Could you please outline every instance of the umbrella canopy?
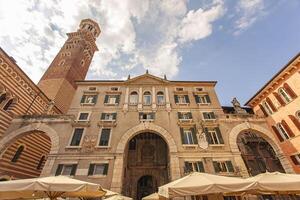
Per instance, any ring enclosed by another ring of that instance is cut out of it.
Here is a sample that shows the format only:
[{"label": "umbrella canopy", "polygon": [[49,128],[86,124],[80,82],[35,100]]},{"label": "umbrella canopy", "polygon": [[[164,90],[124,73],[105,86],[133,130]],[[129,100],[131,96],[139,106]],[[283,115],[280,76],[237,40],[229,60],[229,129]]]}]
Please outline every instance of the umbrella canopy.
[{"label": "umbrella canopy", "polygon": [[204,173],[194,172],[182,178],[160,187],[159,188],[159,195],[169,198],[184,196],[199,195],[218,193],[236,193],[250,190],[254,187],[255,183],[248,180],[239,178],[222,176]]},{"label": "umbrella canopy", "polygon": [[253,177],[248,178],[247,180],[256,183],[255,190],[254,190],[249,193],[273,193],[271,192],[278,193],[292,193],[299,194],[300,192],[300,175],[298,174],[288,174],[277,172],[265,172],[267,173],[260,174]]},{"label": "umbrella canopy", "polygon": [[97,184],[87,182],[78,180],[63,176],[56,176],[52,177],[47,177],[28,179],[15,180],[11,181],[0,182],[0,199],[12,199],[21,198],[25,199],[32,198],[44,198],[49,197],[50,199],[54,199],[58,197],[81,197],[85,198],[92,197],[100,197],[104,195],[105,191]]},{"label": "umbrella canopy", "polygon": [[152,194],[151,194],[142,198],[142,200],[159,200],[160,198],[158,193],[154,193]]},{"label": "umbrella canopy", "polygon": [[120,194],[116,194],[116,195],[111,196],[104,199],[105,200],[132,200],[132,198],[124,196]]}]

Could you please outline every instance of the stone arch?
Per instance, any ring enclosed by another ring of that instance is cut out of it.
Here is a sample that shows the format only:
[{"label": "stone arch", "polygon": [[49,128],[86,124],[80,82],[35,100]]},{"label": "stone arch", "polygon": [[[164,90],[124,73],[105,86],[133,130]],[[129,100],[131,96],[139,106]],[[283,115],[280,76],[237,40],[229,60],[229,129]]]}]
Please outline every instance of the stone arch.
[{"label": "stone arch", "polygon": [[232,152],[235,153],[240,153],[237,142],[237,138],[239,134],[243,131],[252,130],[268,142],[271,146],[280,160],[283,167],[287,173],[291,173],[294,171],[293,170],[288,160],[284,155],[282,150],[280,149],[278,144],[272,132],[265,128],[259,125],[250,123],[249,122],[245,122],[238,125],[237,125],[232,129],[231,130],[229,134],[229,144]]},{"label": "stone arch", "polygon": [[13,131],[8,134],[4,136],[0,142],[0,155],[2,155],[5,151],[8,146],[15,140],[33,131],[39,131],[43,132],[47,135],[48,135],[51,141],[51,149],[49,153],[50,154],[54,154],[58,153],[59,147],[59,137],[57,133],[54,129],[47,125],[42,123],[33,123],[33,124],[26,126],[23,127]]},{"label": "stone arch", "polygon": [[170,153],[174,153],[178,152],[177,147],[173,138],[169,132],[163,128],[150,122],[143,122],[145,123],[140,123],[140,124],[126,131],[121,138],[118,144],[116,149],[116,153],[123,153],[125,150],[127,144],[130,139],[142,132],[148,131],[156,133],[164,139],[168,146],[169,150]]}]

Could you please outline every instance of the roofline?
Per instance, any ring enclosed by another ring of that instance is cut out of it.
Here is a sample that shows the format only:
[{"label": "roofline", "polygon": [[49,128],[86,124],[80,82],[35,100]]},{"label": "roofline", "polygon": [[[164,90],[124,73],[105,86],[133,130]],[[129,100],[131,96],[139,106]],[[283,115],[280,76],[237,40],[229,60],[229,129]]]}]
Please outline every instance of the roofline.
[{"label": "roofline", "polygon": [[[77,80],[74,82],[79,83],[93,83],[91,82],[99,83],[112,82],[123,83],[127,81],[128,80]],[[174,83],[210,83],[216,85],[217,83],[217,81],[176,81],[168,80],[169,82]]]},{"label": "roofline", "polygon": [[[41,93],[50,103],[51,101],[51,100],[37,85],[37,83],[36,85],[23,70],[19,67],[17,63],[14,59],[14,58],[9,55],[0,47],[0,49],[13,64],[16,65],[16,66],[19,70],[25,77],[27,79],[28,79],[31,84],[33,84],[38,90],[40,95]],[[54,105],[54,106],[59,112],[63,113],[58,107]]]},{"label": "roofline", "polygon": [[287,64],[285,64],[283,68],[274,75],[273,76],[267,83],[263,85],[264,86],[252,96],[252,97],[243,105],[248,106],[249,103],[261,92],[265,89],[268,85],[269,84],[281,73],[291,64],[292,64],[292,63],[296,58],[300,56],[300,52],[298,52],[293,58],[289,60]]}]

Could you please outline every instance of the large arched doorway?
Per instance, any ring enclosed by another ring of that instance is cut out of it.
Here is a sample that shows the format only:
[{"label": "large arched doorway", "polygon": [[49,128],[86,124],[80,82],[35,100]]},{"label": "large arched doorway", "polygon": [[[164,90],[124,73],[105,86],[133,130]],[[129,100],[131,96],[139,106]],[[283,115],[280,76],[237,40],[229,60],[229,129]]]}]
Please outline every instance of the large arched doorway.
[{"label": "large arched doorway", "polygon": [[123,194],[139,200],[143,197],[158,190],[158,187],[165,184],[169,181],[169,150],[167,145],[163,138],[157,134],[152,132],[143,132],[133,137],[128,143],[126,147],[125,164],[124,162],[125,170],[124,168],[123,189]]},{"label": "large arched doorway", "polygon": [[244,131],[239,134],[237,138],[237,144],[240,151],[243,159],[248,171],[249,175],[253,176],[267,171],[271,172],[275,171],[284,172],[284,170],[280,162],[280,161],[271,145],[262,137],[254,131],[247,130],[249,131]]}]

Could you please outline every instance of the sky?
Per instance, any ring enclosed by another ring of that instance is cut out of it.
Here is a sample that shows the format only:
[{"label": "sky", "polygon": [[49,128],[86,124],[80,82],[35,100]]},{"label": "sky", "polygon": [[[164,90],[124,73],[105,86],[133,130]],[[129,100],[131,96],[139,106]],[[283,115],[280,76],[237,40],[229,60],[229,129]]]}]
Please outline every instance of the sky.
[{"label": "sky", "polygon": [[50,0],[46,1],[36,0],[0,0],[0,46],[9,54],[33,81],[37,83],[53,59],[67,39],[66,33],[76,31],[81,20],[89,17],[99,23],[102,31],[96,42],[99,49],[95,54],[86,79],[126,79],[129,73],[132,77],[145,73],[147,68],[151,74],[163,77],[165,73],[169,80],[193,80],[198,81],[213,80],[218,81],[216,88],[221,105],[229,105],[234,96],[243,104],[248,100],[277,72],[293,57],[300,51],[300,0],[84,0]]}]

